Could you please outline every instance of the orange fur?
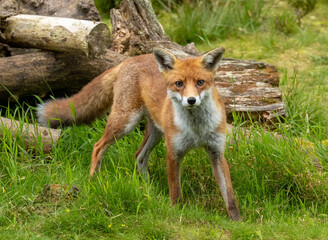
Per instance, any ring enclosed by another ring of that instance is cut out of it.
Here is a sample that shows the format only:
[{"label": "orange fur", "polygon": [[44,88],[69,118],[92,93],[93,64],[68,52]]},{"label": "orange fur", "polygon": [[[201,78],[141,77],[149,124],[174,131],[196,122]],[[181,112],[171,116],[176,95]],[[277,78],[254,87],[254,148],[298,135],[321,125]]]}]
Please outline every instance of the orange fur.
[{"label": "orange fur", "polygon": [[[164,135],[166,143],[167,155],[167,169],[170,197],[173,204],[180,200],[181,195],[180,172],[181,159],[193,147],[205,147],[211,158],[212,167],[215,178],[220,188],[229,215],[232,220],[238,220],[240,216],[231,182],[229,168],[224,156],[225,136],[225,113],[224,106],[218,91],[214,84],[214,74],[222,57],[224,49],[219,47],[198,58],[177,59],[167,51],[160,49],[154,49],[154,55],[142,55],[127,60],[116,67],[105,72],[87,85],[77,94],[67,99],[61,99],[48,102],[40,106],[38,110],[39,121],[44,125],[57,126],[61,124],[69,125],[76,121],[76,123],[87,123],[111,109],[103,136],[94,146],[90,170],[91,177],[100,168],[103,154],[111,143],[126,135],[136,127],[140,120],[146,117],[148,121],[145,137],[135,156],[138,161],[139,171],[144,172],[147,168],[149,154]],[[71,111],[73,106],[76,111]]]}]

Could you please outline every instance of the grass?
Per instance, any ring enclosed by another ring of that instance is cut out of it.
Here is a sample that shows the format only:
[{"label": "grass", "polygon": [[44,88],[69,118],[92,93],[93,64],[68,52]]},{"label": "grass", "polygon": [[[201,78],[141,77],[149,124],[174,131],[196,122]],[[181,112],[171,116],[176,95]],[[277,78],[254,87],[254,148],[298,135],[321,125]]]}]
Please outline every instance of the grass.
[{"label": "grass", "polygon": [[[215,39],[219,40],[225,38],[230,35],[235,35],[241,31],[254,31],[260,23],[262,19],[263,0],[241,1],[230,0],[224,1],[215,1],[217,0],[205,1],[197,0],[190,3],[176,6],[173,12],[168,13],[163,11],[160,22],[168,22],[166,26],[165,31],[171,36],[173,40],[182,44],[186,44],[192,41],[198,43],[205,41],[209,42]],[[213,9],[217,9],[214,12]]]},{"label": "grass", "polygon": [[[283,93],[287,112],[285,119],[277,124],[274,133],[265,131],[256,122],[248,123],[251,133],[250,139],[244,139],[240,129],[244,123],[236,116],[234,134],[229,137],[225,155],[231,167],[231,173],[234,189],[238,199],[243,221],[234,223],[229,220],[213,176],[207,156],[203,150],[193,150],[184,159],[182,172],[183,204],[179,206],[170,206],[166,174],[164,142],[160,143],[151,155],[150,164],[151,182],[146,181],[136,172],[136,162],[133,156],[142,140],[143,132],[138,129],[114,145],[106,152],[101,172],[91,181],[88,175],[92,145],[101,137],[106,119],[97,120],[90,126],[74,126],[64,129],[61,137],[51,153],[44,154],[40,145],[34,152],[27,149],[21,138],[13,138],[8,129],[1,127],[2,137],[0,143],[0,239],[328,239],[328,145],[324,142],[328,139],[327,94],[328,81],[327,62],[328,37],[327,24],[328,3],[323,1],[318,3],[316,8],[302,19],[302,25],[291,32],[281,31],[275,28],[275,18],[283,10],[288,10],[286,3],[279,4],[264,1],[259,25],[246,31],[233,32],[217,39],[203,36],[197,46],[204,51],[216,46],[225,46],[227,57],[261,60],[277,66],[281,78],[280,87]],[[35,124],[34,107],[22,104],[14,108],[3,107],[0,115]],[[69,189],[75,185],[80,191],[74,196],[64,190],[50,194],[44,191],[45,184],[59,184]],[[166,21],[167,13],[160,12],[164,28],[172,27],[170,21]],[[285,137],[278,140],[274,136],[275,131]]]},{"label": "grass", "polygon": [[[315,145],[315,150],[312,154],[304,154],[301,146],[290,138],[272,143],[273,135],[258,128],[250,141],[245,140],[227,147],[226,156],[231,165],[231,171],[244,222],[232,223],[228,219],[213,178],[209,164],[203,151],[193,151],[185,160],[182,183],[184,192],[185,204],[181,206],[170,207],[165,170],[165,152],[163,144],[157,147],[152,155],[150,166],[152,183],[145,182],[136,172],[136,165],[132,156],[142,138],[142,133],[137,131],[113,146],[105,157],[101,173],[91,182],[88,177],[89,158],[93,144],[100,136],[105,120],[98,120],[92,126],[72,127],[66,129],[52,154],[46,155],[39,154],[34,156],[24,151],[24,146],[7,134],[2,142],[1,163],[1,184],[0,233],[1,239],[12,239],[13,234],[18,238],[55,238],[64,239],[77,238],[81,239],[100,238],[145,239],[227,239],[289,238],[298,235],[302,239],[324,238],[327,234],[327,168],[327,149],[319,143]],[[79,192],[76,198],[66,198],[64,191],[56,201],[46,197],[42,202],[36,200],[43,194],[43,185],[52,183],[78,187]],[[314,166],[313,153],[320,162],[322,170],[318,171]]]}]

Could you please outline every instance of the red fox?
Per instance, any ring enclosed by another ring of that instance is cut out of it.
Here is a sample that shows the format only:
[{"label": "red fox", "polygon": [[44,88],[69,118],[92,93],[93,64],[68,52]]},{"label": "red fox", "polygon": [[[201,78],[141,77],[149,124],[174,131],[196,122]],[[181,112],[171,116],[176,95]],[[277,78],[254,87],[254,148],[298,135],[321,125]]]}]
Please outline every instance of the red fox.
[{"label": "red fox", "polygon": [[111,109],[103,135],[94,146],[92,156],[90,171],[91,176],[100,168],[103,154],[111,144],[129,133],[138,125],[139,121],[145,118],[148,120],[144,139],[135,155],[139,172],[148,173],[148,162],[150,153],[164,136],[167,151],[166,160],[170,199],[173,205],[180,200],[181,194],[180,171],[181,159],[191,148],[204,147],[209,154],[214,175],[224,200],[229,216],[233,220],[240,220],[240,215],[231,182],[229,167],[224,156],[226,136],[226,118],[224,104],[214,83],[214,74],[224,53],[224,48],[217,48],[199,57],[179,59],[166,50],[157,48],[150,54],[137,56],[126,60],[117,66],[108,70],[90,82],[78,93],[70,98],[51,101],[39,105],[37,114],[39,123],[45,126],[57,127],[61,125],[70,125],[74,123],[88,123],[101,116]]}]

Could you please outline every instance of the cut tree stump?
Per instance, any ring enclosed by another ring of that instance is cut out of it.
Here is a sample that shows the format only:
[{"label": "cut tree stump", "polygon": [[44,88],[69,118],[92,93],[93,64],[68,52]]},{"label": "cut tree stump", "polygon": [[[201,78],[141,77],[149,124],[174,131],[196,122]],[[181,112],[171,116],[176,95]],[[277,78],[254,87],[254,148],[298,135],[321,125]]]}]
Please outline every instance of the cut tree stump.
[{"label": "cut tree stump", "polygon": [[110,36],[110,31],[108,27],[105,23],[67,18],[50,17],[33,15],[22,15],[11,16],[5,20],[4,28],[1,35],[3,42],[11,46],[25,47],[42,49],[63,52],[82,54],[92,57],[98,56],[104,53],[109,46]]},{"label": "cut tree stump", "polygon": [[0,116],[0,136],[3,137],[5,131],[1,128],[7,128],[13,136],[22,138],[24,140],[26,147],[33,150],[41,144],[43,145],[43,152],[47,153],[52,151],[52,146],[56,144],[61,134],[61,129],[56,129],[48,128],[37,125],[21,123],[12,119],[5,118]]}]

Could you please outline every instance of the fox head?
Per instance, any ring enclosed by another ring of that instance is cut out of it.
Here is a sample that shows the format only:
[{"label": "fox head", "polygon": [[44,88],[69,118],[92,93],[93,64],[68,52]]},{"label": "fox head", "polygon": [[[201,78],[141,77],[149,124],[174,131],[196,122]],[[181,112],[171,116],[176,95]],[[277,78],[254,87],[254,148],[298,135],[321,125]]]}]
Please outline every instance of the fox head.
[{"label": "fox head", "polygon": [[155,58],[158,65],[159,69],[167,83],[168,92],[168,96],[174,101],[181,103],[182,106],[186,108],[191,109],[201,105],[202,101],[211,95],[212,88],[214,87],[214,75],[219,65],[219,63],[223,56],[225,49],[221,47],[222,48],[217,48],[197,58],[188,58],[180,60],[176,58],[173,54],[163,49],[156,48],[153,52]]}]

